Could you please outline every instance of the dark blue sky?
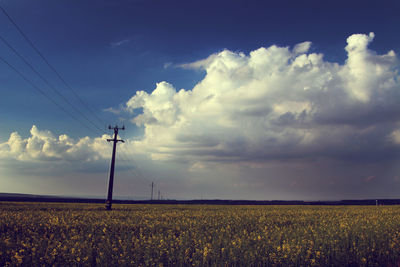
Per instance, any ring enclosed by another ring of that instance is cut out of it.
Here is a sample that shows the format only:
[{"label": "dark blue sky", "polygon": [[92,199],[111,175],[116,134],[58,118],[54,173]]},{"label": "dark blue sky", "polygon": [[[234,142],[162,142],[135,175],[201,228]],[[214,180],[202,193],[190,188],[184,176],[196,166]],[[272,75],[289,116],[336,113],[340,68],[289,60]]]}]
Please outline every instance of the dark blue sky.
[{"label": "dark blue sky", "polygon": [[[224,49],[247,53],[262,46],[266,47],[271,45],[290,46],[305,41],[313,41],[312,51],[323,52],[327,61],[343,62],[346,55],[344,50],[345,40],[350,34],[375,32],[379,40],[371,45],[374,50],[381,53],[400,47],[400,37],[394,30],[399,24],[399,1],[232,1],[47,1],[4,1],[0,2],[25,33],[79,94],[97,110],[117,106],[128,98],[137,90],[153,90],[156,82],[165,80],[173,83],[178,88],[190,88],[205,75],[200,72],[164,68],[164,64],[192,62]],[[1,71],[7,78],[3,83],[7,97],[2,98],[2,113],[10,114],[2,119],[7,126],[0,127],[2,135],[6,135],[14,128],[22,131],[31,120],[57,123],[57,119],[66,117],[23,82],[2,64]],[[48,70],[3,15],[0,15],[1,34],[46,74]],[[75,123],[67,123],[68,127],[58,124],[54,127],[56,131],[84,134]],[[10,51],[1,44],[2,55],[8,58],[12,64],[19,64]],[[20,101],[31,108],[28,113],[19,108]],[[19,98],[27,93],[29,103]],[[108,121],[113,120],[104,114]]]},{"label": "dark blue sky", "polygon": [[[313,42],[308,53],[324,53],[324,61],[344,64],[347,57],[346,38],[355,33],[369,34],[374,31],[375,39],[368,47],[378,54],[385,54],[390,50],[400,53],[400,36],[397,31],[400,24],[400,2],[395,0],[373,1],[287,1],[248,1],[230,0],[198,1],[184,0],[180,1],[124,0],[120,1],[102,0],[97,1],[1,0],[0,4],[68,83],[105,123],[121,123],[120,118],[124,119],[127,126],[126,137],[142,137],[144,129],[129,122],[133,115],[123,112],[117,115],[103,110],[108,108],[119,109],[138,91],[152,92],[160,81],[170,82],[178,90],[182,88],[190,90],[205,77],[206,71],[180,68],[180,64],[195,62],[226,49],[236,53],[242,52],[247,55],[258,48],[271,46],[290,47],[305,41]],[[51,131],[57,136],[63,134],[76,138],[98,136],[71,118],[32,88],[7,66],[0,61],[0,143],[7,141],[11,133],[16,131],[24,138],[28,137],[32,125]],[[0,11],[0,35],[11,44],[74,105],[80,109],[92,120],[96,120],[63,85],[17,31],[4,14]],[[0,40],[0,56],[16,67],[65,108],[70,108],[50,90]]]}]

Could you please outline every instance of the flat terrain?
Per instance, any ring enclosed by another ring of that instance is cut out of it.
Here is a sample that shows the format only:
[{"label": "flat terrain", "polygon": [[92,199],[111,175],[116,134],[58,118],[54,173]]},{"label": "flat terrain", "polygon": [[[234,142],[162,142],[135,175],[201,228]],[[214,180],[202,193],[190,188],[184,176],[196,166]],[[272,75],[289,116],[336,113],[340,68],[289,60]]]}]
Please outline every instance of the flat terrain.
[{"label": "flat terrain", "polygon": [[400,262],[400,206],[229,206],[207,205],[144,205],[122,204],[114,205],[114,210],[105,212],[103,204],[20,203],[0,202],[0,265],[99,265],[103,266],[120,265],[158,266],[163,265],[219,265],[237,265],[328,266],[398,266]]}]

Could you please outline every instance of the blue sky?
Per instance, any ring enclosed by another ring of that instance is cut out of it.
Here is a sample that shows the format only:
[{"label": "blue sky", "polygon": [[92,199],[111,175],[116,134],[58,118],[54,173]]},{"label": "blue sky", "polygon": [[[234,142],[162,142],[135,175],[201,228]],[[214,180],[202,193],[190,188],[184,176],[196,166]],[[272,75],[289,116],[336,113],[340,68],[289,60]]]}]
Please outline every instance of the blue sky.
[{"label": "blue sky", "polygon": [[[400,174],[398,162],[400,136],[397,104],[399,95],[398,58],[400,39],[398,32],[400,4],[396,1],[182,1],[2,1],[1,5],[35,45],[102,122],[98,121],[62,83],[27,43],[4,14],[0,12],[0,35],[22,55],[71,103],[102,129],[108,124],[125,124],[128,129],[120,134],[129,141],[122,145],[124,159],[117,168],[116,195],[141,197],[149,194],[149,183],[154,180],[161,191],[171,198],[194,198],[198,197],[256,199],[324,199],[378,197],[400,197]],[[0,151],[1,191],[23,193],[97,195],[105,194],[110,144],[101,139],[101,133],[87,129],[37,92],[6,65],[0,62]],[[0,55],[76,117],[82,117],[42,82],[4,43],[0,41]]]}]

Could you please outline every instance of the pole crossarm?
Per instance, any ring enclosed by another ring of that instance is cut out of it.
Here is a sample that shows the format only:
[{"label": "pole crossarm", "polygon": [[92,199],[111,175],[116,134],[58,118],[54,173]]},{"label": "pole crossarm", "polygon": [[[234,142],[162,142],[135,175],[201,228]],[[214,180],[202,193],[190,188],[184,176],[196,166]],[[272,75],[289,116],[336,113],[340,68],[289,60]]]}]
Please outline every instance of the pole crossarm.
[{"label": "pole crossarm", "polygon": [[120,142],[125,143],[125,141],[123,140],[117,140],[111,139],[107,139],[108,142],[114,141],[112,142],[116,141],[114,142]]}]

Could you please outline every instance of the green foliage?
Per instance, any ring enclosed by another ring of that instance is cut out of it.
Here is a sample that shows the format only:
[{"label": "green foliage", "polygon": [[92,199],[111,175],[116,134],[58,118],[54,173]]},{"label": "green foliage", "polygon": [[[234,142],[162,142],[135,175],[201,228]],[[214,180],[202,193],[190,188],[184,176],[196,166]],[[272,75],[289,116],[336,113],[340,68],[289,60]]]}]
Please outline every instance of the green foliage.
[{"label": "green foliage", "polygon": [[210,265],[273,266],[396,266],[400,263],[400,206],[379,207],[371,206],[252,206],[166,205],[114,205],[114,211],[104,211],[104,205],[91,204],[0,203],[0,266],[15,265],[94,265],[109,266],[124,265],[147,266],[185,265],[206,266]]}]

